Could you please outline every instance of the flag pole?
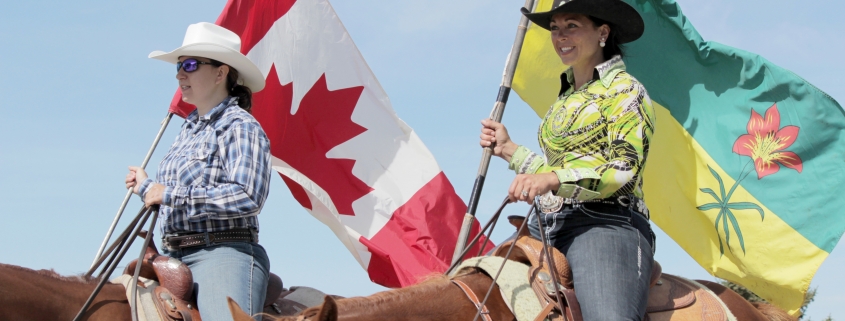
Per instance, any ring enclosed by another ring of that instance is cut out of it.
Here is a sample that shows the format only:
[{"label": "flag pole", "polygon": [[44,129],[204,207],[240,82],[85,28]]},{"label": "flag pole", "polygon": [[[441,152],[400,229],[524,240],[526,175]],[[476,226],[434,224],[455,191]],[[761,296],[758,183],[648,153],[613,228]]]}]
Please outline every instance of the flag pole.
[{"label": "flag pole", "polygon": [[[124,198],[122,203],[117,212],[108,230],[104,239],[101,244],[92,264],[92,267],[97,264],[99,258],[102,254],[113,232],[133,193],[133,189],[129,188]],[[141,169],[145,169],[150,159],[171,119],[174,114],[169,111],[167,115],[161,123],[162,124],[155,138],[153,143],[140,166]]]},{"label": "flag pole", "polygon": [[[511,86],[517,64],[527,29],[529,21],[524,15],[522,15],[511,51],[508,57],[499,91],[490,118],[497,122],[501,122],[506,103],[511,90]],[[461,254],[466,244],[470,228],[474,219],[478,203],[493,151],[493,146],[484,147],[481,161],[471,194],[467,209],[458,238],[452,260],[453,265],[461,259]],[[534,9],[535,0],[526,0],[524,7]]]}]

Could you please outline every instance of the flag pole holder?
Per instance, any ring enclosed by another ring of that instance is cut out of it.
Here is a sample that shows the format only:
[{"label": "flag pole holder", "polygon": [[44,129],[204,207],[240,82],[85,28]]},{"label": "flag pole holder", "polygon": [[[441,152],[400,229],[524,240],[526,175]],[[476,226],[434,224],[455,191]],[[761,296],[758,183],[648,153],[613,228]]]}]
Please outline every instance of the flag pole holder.
[{"label": "flag pole holder", "polygon": [[[496,101],[489,118],[497,122],[501,122],[507,100],[511,90],[512,83],[526,33],[528,28],[529,20],[523,14],[520,21],[512,48],[507,60],[501,84],[498,92]],[[482,158],[467,207],[467,212],[464,217],[452,260],[452,265],[454,265],[462,259],[461,253],[466,245],[470,229],[474,220],[481,192],[487,173],[494,146],[483,147]],[[526,0],[524,7],[533,9],[535,4],[535,0]]]}]

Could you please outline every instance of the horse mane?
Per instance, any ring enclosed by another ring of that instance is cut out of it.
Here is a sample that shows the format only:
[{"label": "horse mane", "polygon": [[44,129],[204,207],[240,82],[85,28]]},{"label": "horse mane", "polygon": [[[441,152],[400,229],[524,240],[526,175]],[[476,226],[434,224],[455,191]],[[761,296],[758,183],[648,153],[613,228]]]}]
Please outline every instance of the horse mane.
[{"label": "horse mane", "polygon": [[[489,278],[481,269],[467,269],[451,277],[438,273],[434,273],[421,277],[419,283],[408,287],[384,291],[367,296],[354,297],[337,299],[337,304],[342,305],[347,309],[368,309],[375,306],[381,306],[390,305],[396,302],[400,302],[407,301],[408,297],[413,298],[423,293],[430,292],[432,288],[452,286],[450,280],[455,277],[459,277],[470,276],[478,274],[483,275]],[[322,311],[323,305],[318,305],[301,311],[297,316],[306,320],[316,317]],[[267,319],[270,320],[293,320],[293,316],[291,319],[284,317],[280,319]]]},{"label": "horse mane", "polygon": [[441,274],[436,274],[424,277],[422,282],[410,287],[397,289],[394,291],[384,291],[376,293],[366,297],[354,297],[343,299],[344,304],[352,306],[366,307],[374,304],[379,305],[390,301],[401,300],[408,296],[414,297],[412,296],[430,286],[445,283],[449,280],[447,277]]},{"label": "horse mane", "polygon": [[[383,291],[364,297],[354,297],[342,299],[344,306],[361,307],[368,307],[374,305],[380,305],[385,303],[399,300],[403,300],[407,297],[415,297],[418,293],[428,291],[430,287],[437,286],[451,286],[450,280],[453,278],[439,273],[433,273],[420,278],[420,282],[415,285],[390,291]],[[458,277],[481,273],[485,275],[480,269],[467,269],[452,277]]]},{"label": "horse mane", "polygon": [[47,269],[36,270],[14,265],[0,263],[0,268],[5,268],[13,270],[21,271],[27,273],[35,274],[40,276],[49,277],[58,280],[66,282],[70,282],[88,284],[94,283],[99,281],[99,278],[87,277],[83,274],[72,276],[63,276],[58,273],[53,269],[45,270]]}]

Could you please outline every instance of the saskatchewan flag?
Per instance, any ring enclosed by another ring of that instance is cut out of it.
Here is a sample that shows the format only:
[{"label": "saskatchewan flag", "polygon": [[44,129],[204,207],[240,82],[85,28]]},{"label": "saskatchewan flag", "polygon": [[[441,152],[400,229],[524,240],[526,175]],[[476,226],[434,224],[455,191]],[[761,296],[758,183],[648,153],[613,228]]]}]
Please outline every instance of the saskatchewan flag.
[{"label": "saskatchewan flag", "polygon": [[[833,249],[845,230],[845,197],[838,196],[845,181],[845,113],[840,105],[829,96],[793,73],[771,63],[758,55],[710,41],[704,41],[673,0],[625,0],[639,11],[645,22],[645,34],[638,40],[626,45],[625,61],[629,72],[643,83],[653,101],[657,119],[644,174],[644,193],[653,221],[711,274],[742,285],[793,314],[797,314],[815,272]],[[513,83],[513,89],[542,117],[554,101],[560,87],[560,74],[564,68],[551,45],[549,32],[532,24],[528,29]],[[549,11],[552,0],[539,0],[534,12]]]}]

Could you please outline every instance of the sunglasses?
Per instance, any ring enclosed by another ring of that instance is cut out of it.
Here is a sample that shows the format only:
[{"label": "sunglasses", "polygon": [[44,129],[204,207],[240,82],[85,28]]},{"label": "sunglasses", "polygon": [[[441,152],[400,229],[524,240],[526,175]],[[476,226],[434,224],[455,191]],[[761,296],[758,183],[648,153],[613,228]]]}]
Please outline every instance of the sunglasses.
[{"label": "sunglasses", "polygon": [[188,73],[194,72],[202,65],[206,64],[208,65],[219,66],[219,64],[212,62],[205,62],[199,61],[193,58],[189,58],[182,61],[176,63],[177,70],[177,74],[181,69]]}]

